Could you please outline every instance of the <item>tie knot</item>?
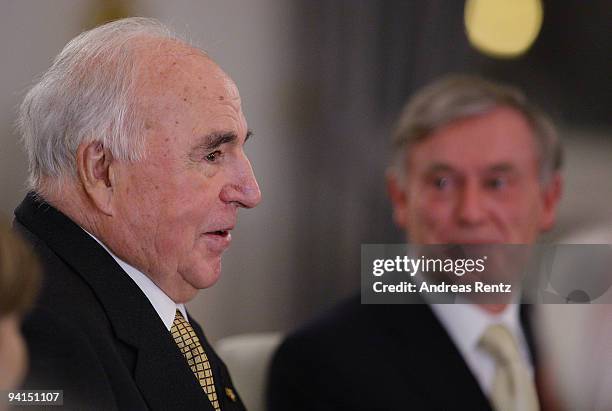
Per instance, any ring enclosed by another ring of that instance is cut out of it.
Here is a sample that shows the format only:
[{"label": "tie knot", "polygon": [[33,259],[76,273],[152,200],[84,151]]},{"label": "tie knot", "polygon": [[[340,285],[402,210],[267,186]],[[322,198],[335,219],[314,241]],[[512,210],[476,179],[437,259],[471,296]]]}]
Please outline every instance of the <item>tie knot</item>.
[{"label": "tie knot", "polygon": [[182,314],[181,313],[179,309],[177,309],[175,315],[174,323],[175,322],[182,322],[186,321]]},{"label": "tie knot", "polygon": [[479,346],[493,356],[498,362],[502,363],[509,364],[521,361],[517,342],[513,335],[506,326],[500,324],[496,324],[488,327],[483,334],[479,342]]}]

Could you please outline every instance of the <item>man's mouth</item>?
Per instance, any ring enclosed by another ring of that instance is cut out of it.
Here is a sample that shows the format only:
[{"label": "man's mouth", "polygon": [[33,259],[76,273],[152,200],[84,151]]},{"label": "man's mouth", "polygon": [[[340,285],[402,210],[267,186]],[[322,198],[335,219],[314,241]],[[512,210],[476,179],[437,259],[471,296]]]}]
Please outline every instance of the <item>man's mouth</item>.
[{"label": "man's mouth", "polygon": [[232,237],[231,233],[231,229],[220,229],[222,230],[217,230],[205,232],[202,236],[205,241],[207,242],[209,250],[220,253],[229,247]]},{"label": "man's mouth", "polygon": [[216,231],[208,232],[205,234],[215,235],[223,237],[226,237],[230,234],[228,230],[218,230]]}]

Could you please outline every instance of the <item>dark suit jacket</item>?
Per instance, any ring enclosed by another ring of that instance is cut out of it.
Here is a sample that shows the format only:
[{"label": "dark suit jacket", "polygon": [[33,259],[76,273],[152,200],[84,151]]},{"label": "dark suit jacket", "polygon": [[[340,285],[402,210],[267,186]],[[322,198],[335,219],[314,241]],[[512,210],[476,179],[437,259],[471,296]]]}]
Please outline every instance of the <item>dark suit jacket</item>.
[{"label": "dark suit jacket", "polygon": [[428,305],[361,305],[359,294],[338,306],[330,312],[288,337],[279,348],[272,361],[268,387],[268,405],[270,411],[292,410],[297,411],[347,411],[466,410],[475,411],[492,409],[488,400],[454,344]]},{"label": "dark suit jacket", "polygon": [[[48,204],[36,200],[30,193],[15,212],[15,228],[32,244],[42,263],[45,273],[42,290],[34,309],[25,320],[23,329],[30,355],[30,371],[23,389],[64,389],[64,409],[137,410],[213,410],[212,406],[173,340],[171,335],[142,291],[99,244],[67,217]],[[212,366],[218,395],[224,411],[245,410],[237,395],[234,402],[226,393],[226,387],[236,393],[226,368],[207,341],[199,325],[189,319],[204,347]]]}]

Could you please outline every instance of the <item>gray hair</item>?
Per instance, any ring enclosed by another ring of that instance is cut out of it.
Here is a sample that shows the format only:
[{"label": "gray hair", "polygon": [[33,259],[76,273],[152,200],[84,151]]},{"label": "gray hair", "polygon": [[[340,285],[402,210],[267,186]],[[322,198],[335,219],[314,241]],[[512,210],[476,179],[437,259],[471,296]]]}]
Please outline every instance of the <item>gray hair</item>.
[{"label": "gray hair", "polygon": [[[98,141],[120,160],[135,161],[144,158],[144,118],[138,111],[135,77],[139,65],[135,56],[137,39],[150,38],[188,43],[155,19],[143,18],[127,18],[111,22],[82,33],[70,41],[57,56],[51,66],[28,92],[20,107],[17,125],[27,154],[29,167],[28,187],[38,192],[49,192],[62,178],[76,176],[76,150],[82,142]],[[49,176],[48,183],[42,180]]]},{"label": "gray hair", "polygon": [[521,91],[511,86],[495,83],[476,76],[458,75],[449,75],[423,88],[408,101],[400,116],[393,135],[394,171],[401,176],[405,173],[404,166],[407,152],[412,145],[426,138],[442,127],[454,121],[486,113],[498,107],[510,107],[522,114],[532,128],[539,155],[540,175],[543,182],[547,182],[552,175],[562,167],[562,148],[556,131],[550,119],[539,109],[529,102]]}]

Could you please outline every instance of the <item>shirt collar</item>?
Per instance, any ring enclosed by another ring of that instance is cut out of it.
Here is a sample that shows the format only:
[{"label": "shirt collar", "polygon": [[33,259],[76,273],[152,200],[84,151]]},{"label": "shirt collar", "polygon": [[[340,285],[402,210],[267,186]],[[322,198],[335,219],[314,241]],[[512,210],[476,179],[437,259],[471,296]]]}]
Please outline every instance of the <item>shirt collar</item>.
[{"label": "shirt collar", "polygon": [[176,315],[176,310],[179,310],[185,319],[189,321],[184,304],[177,304],[166,294],[146,275],[134,267],[118,257],[104,244],[97,238],[86,230],[82,229],[105,249],[115,260],[125,272],[136,284],[142,291],[150,302],[162,321],[165,327],[170,331]]},{"label": "shirt collar", "polygon": [[523,337],[520,325],[518,304],[510,304],[500,313],[490,313],[476,305],[468,303],[457,303],[455,304],[430,304],[431,308],[457,346],[460,352],[465,353],[477,349],[480,339],[486,330],[490,325],[499,324],[505,325],[515,337],[519,343],[520,348]]}]

